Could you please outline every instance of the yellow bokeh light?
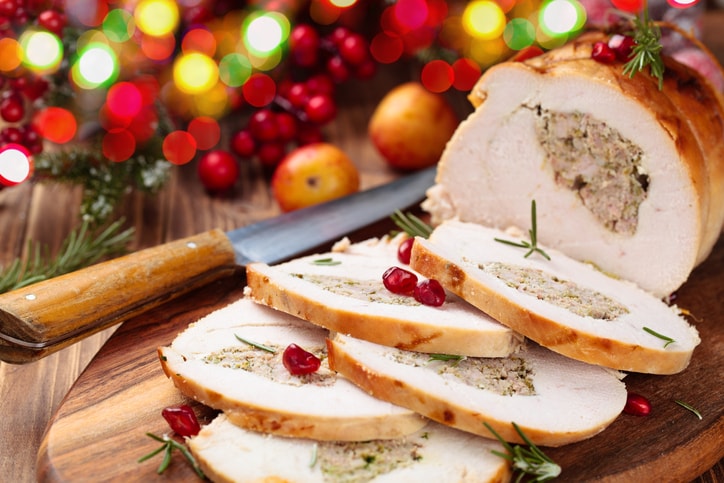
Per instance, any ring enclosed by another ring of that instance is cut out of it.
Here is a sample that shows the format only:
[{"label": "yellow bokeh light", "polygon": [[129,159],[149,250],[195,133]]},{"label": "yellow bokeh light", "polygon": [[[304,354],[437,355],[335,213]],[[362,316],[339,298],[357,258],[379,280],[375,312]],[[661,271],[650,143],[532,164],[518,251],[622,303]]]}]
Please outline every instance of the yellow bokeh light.
[{"label": "yellow bokeh light", "polygon": [[331,4],[339,8],[347,8],[352,6],[357,3],[357,0],[330,0],[330,4]]},{"label": "yellow bokeh light", "polygon": [[495,39],[501,36],[505,28],[506,22],[506,18],[504,13],[496,2],[485,0],[471,2],[467,5],[463,14],[462,21],[465,31],[474,38],[485,40]]},{"label": "yellow bokeh light", "polygon": [[179,11],[178,6],[175,2],[167,0],[141,0],[136,7],[134,13],[134,17],[138,28],[145,33],[152,36],[163,36],[172,33],[178,25],[179,21]]},{"label": "yellow bokeh light", "polygon": [[197,52],[187,53],[176,58],[173,68],[173,78],[175,83],[179,90],[189,94],[197,94],[207,92],[218,83],[219,76],[218,67],[214,60],[208,56]]}]

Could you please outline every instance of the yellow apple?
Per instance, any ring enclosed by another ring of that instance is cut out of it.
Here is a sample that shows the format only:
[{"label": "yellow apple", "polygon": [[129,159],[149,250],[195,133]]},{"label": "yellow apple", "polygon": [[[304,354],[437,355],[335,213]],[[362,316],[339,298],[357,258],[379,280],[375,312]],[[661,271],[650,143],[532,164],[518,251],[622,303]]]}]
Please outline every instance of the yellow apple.
[{"label": "yellow apple", "polygon": [[368,131],[371,141],[383,158],[394,168],[404,170],[413,170],[431,166],[437,163],[447,143],[459,124],[459,119],[450,105],[442,95],[433,93],[417,82],[409,82],[394,88],[380,101],[369,122]]},{"label": "yellow apple", "polygon": [[313,143],[293,150],[284,158],[276,168],[272,177],[271,186],[273,195],[282,210],[287,212],[340,197],[358,191],[359,187],[359,173],[355,165],[345,153],[335,146],[328,143]]}]

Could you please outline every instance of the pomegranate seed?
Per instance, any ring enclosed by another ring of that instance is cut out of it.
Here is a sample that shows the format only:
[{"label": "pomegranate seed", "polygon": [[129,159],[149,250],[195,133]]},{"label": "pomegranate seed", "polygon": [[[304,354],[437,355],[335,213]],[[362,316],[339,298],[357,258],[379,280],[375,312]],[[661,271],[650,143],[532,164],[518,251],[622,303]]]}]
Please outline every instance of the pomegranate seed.
[{"label": "pomegranate seed", "polygon": [[609,47],[607,43],[603,42],[596,42],[593,46],[591,57],[595,61],[606,64],[610,64],[616,61],[616,53]]},{"label": "pomegranate seed", "polygon": [[417,284],[417,276],[411,272],[398,267],[391,267],[385,271],[382,277],[384,286],[392,293],[404,295],[408,295],[413,293]]},{"label": "pomegranate seed", "polygon": [[614,51],[616,57],[619,61],[626,62],[630,60],[633,53],[633,49],[636,44],[635,40],[630,36],[615,34],[609,40],[607,45]]},{"label": "pomegranate seed", "polygon": [[433,279],[428,279],[422,281],[415,286],[414,293],[414,299],[424,305],[438,307],[444,304],[446,295],[445,291],[438,281]]},{"label": "pomegranate seed", "polygon": [[628,414],[638,416],[646,416],[650,413],[651,409],[651,405],[649,401],[645,397],[635,393],[628,393],[626,403],[623,411]]},{"label": "pomegranate seed", "polygon": [[414,242],[414,238],[407,238],[398,246],[397,257],[400,262],[405,264],[409,264],[410,262],[412,247]]},{"label": "pomegranate seed", "polygon": [[305,350],[297,345],[292,343],[284,350],[282,358],[285,368],[293,375],[302,375],[314,373],[318,370],[321,364],[321,360],[313,354]]},{"label": "pomegranate seed", "polygon": [[174,432],[182,437],[195,436],[200,430],[200,426],[193,410],[187,405],[182,405],[177,407],[167,407],[162,410],[162,415]]}]

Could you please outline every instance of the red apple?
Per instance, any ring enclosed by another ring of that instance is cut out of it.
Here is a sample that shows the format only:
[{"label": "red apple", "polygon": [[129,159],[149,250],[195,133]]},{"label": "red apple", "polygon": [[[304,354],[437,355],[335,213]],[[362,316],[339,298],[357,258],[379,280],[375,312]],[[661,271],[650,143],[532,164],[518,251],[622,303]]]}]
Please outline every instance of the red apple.
[{"label": "red apple", "polygon": [[450,105],[443,96],[429,91],[419,83],[409,82],[396,87],[383,98],[376,108],[369,122],[368,131],[371,141],[383,158],[394,168],[404,170],[412,170],[424,168],[436,164],[449,140],[459,124],[459,119]]},{"label": "red apple", "polygon": [[275,170],[271,182],[273,195],[282,210],[286,212],[323,202],[355,192],[359,189],[359,174],[357,168],[345,153],[335,146],[327,143],[313,143],[293,150],[282,160]]}]

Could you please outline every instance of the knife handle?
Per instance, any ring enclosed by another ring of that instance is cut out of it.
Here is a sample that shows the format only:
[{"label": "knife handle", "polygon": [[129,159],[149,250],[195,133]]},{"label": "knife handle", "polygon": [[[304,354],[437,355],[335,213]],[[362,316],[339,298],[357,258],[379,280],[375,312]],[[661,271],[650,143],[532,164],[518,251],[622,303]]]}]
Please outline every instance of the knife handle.
[{"label": "knife handle", "polygon": [[236,268],[236,258],[231,243],[221,230],[214,230],[143,250],[31,285],[0,295],[0,360],[16,363],[23,363],[38,359],[184,293],[232,273]]}]

